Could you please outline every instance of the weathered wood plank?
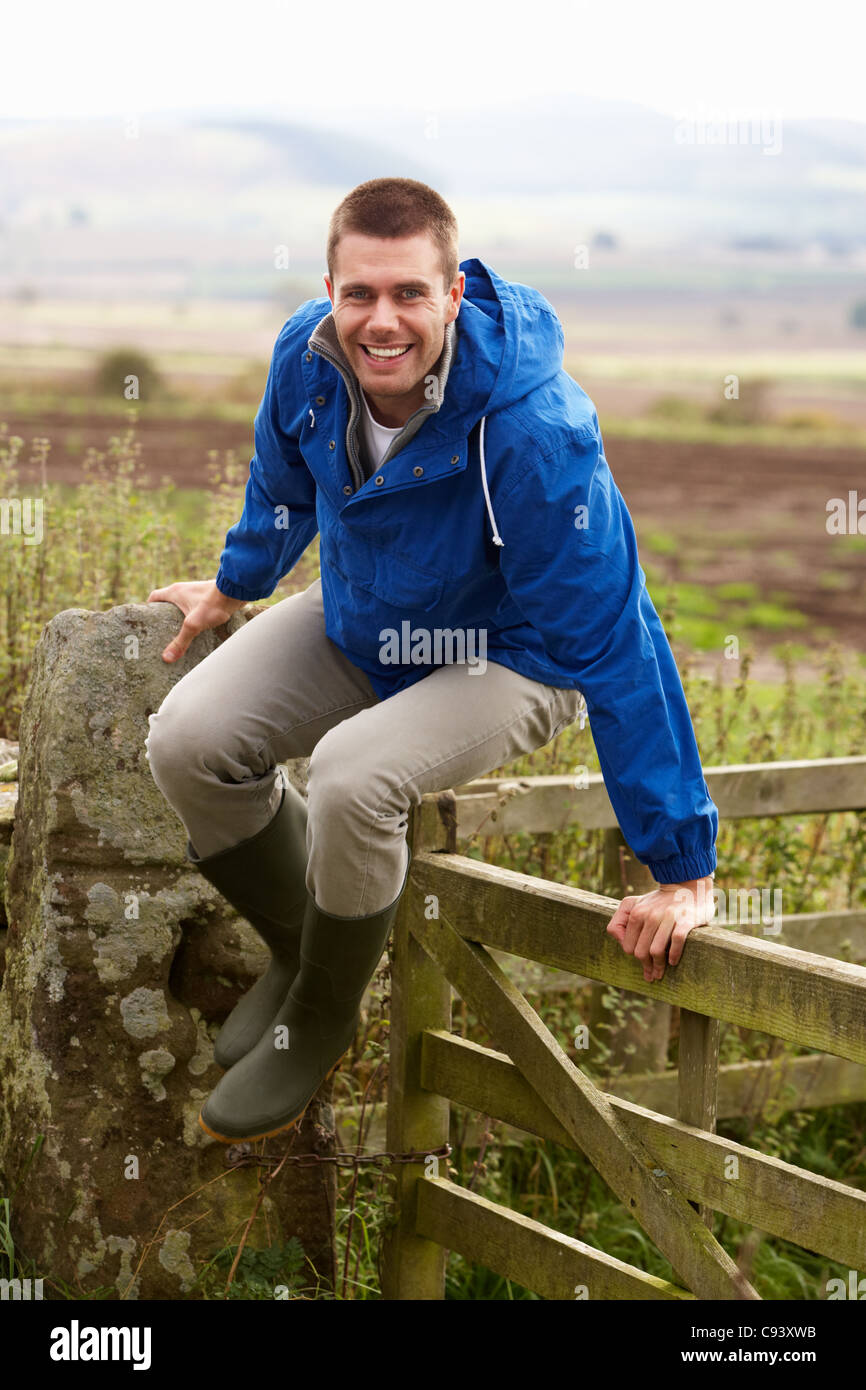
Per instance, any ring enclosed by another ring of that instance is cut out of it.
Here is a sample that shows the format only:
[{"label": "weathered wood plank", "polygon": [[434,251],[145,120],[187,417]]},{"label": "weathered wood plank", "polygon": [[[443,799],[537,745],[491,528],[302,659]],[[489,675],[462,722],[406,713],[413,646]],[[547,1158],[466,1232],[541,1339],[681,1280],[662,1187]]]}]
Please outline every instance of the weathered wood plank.
[{"label": "weathered wood plank", "polygon": [[[508,1051],[525,1076],[626,1207],[668,1259],[687,1288],[706,1299],[756,1299],[758,1295],[669,1178],[655,1171],[657,1161],[616,1113],[605,1095],[573,1064],[521,994],[482,947],[461,937],[439,905],[439,917],[428,921],[423,912],[424,897],[417,877],[412,878],[410,928],[488,1029]],[[433,856],[419,856],[419,863]]]},{"label": "weathered wood plank", "polygon": [[[438,1150],[449,1138],[450,1108],[447,1100],[420,1087],[421,1038],[425,1028],[449,1029],[451,1020],[451,988],[445,976],[408,929],[408,887],[401,900],[393,930],[387,1120],[387,1149],[393,1153]],[[381,1248],[381,1280],[383,1297],[390,1300],[443,1300],[447,1252],[439,1245],[418,1235],[416,1228],[417,1179],[424,1173],[424,1162],[395,1165],[392,1179],[395,1185],[394,1224],[384,1232]],[[417,842],[417,821],[411,812],[407,838],[410,848]]]},{"label": "weathered wood plank", "polygon": [[423,853],[417,857],[413,878],[420,893],[437,895],[441,911],[467,939],[668,1002],[732,1023],[751,1028],[866,1065],[866,967],[800,951],[717,927],[696,928],[688,937],[682,959],[659,982],[645,983],[640,965],[604,930],[617,905],[617,901],[459,856]]},{"label": "weathered wood plank", "polygon": [[[777,944],[857,964],[866,964],[866,913],[855,910],[841,910],[837,912],[792,915],[782,918],[782,930],[770,939]],[[510,977],[525,994],[528,988],[538,993],[573,993],[576,987],[586,982],[570,973],[494,952]],[[741,922],[730,928],[740,935],[768,939],[761,924]]]},{"label": "weathered wood plank", "polygon": [[[720,1022],[687,1009],[681,1009],[678,1045],[678,1067],[679,1085],[677,1114],[681,1121],[695,1128],[712,1133],[716,1127]],[[712,1208],[702,1204],[699,1209],[702,1218],[709,1229],[714,1229]]]},{"label": "weathered wood plank", "polygon": [[[814,1109],[866,1101],[866,1068],[846,1060],[821,1054],[796,1057],[785,1055],[772,1060],[731,1064],[719,1068],[718,1119],[760,1114],[773,1116],[797,1109]],[[665,1116],[677,1113],[678,1075],[675,1069],[662,1074],[619,1078],[601,1087],[606,1093]],[[371,1153],[387,1147],[386,1106],[382,1103],[367,1120],[366,1146]],[[346,1148],[355,1140],[359,1118],[359,1106],[341,1106],[337,1113],[338,1144]],[[524,1130],[505,1123],[498,1143],[525,1144],[527,1136]],[[465,1148],[479,1148],[484,1124],[470,1120],[463,1141]]]},{"label": "weathered wood plank", "polygon": [[[866,962],[866,912],[854,909],[820,913],[782,914],[780,933],[771,938],[776,943],[804,951],[861,964]],[[740,922],[735,928],[740,934],[764,937],[761,923]]]},{"label": "weathered wood plank", "polygon": [[[613,1111],[632,1129],[688,1198],[705,1204],[736,1219],[856,1269],[861,1268],[866,1247],[866,1192],[828,1179],[715,1134],[708,1133],[605,1092]],[[504,1121],[518,1129],[578,1150],[583,1148],[534,1091],[513,1061],[506,1055],[449,1034],[432,1031],[424,1034],[420,1080],[424,1086],[448,1096],[454,1103]],[[733,1170],[736,1159],[737,1176],[725,1176]]]},{"label": "weathered wood plank", "polygon": [[[458,840],[477,832],[481,835],[552,832],[576,823],[588,828],[609,828],[618,825],[600,773],[577,776],[566,775],[481,779],[456,787],[458,814]],[[866,756],[849,757],[710,767],[703,769],[707,784],[722,820],[866,808]]]},{"label": "weathered wood plank", "polygon": [[418,1181],[418,1233],[436,1242],[550,1300],[572,1300],[579,1296],[597,1300],[694,1300],[694,1295],[672,1283],[639,1270],[573,1238],[557,1232],[442,1178]]},{"label": "weathered wood plank", "polygon": [[[866,1068],[847,1059],[818,1054],[794,1057],[782,1055],[767,1061],[751,1061],[726,1065],[719,1068],[718,1118],[752,1115],[777,1115],[796,1109],[817,1109],[837,1105],[858,1103],[866,1100]],[[651,1108],[673,1113],[672,1107],[652,1102]],[[635,1093],[628,1095],[622,1087],[623,1099],[640,1099]],[[651,1103],[641,1098],[641,1103]]]}]

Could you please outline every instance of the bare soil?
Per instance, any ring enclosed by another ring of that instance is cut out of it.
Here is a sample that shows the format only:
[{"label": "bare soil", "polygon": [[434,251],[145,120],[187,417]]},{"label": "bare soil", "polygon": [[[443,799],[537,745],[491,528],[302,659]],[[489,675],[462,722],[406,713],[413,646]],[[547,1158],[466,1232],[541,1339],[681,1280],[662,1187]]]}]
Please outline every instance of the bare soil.
[{"label": "bare soil", "polygon": [[[758,645],[768,648],[789,634],[808,647],[813,639],[822,644],[828,633],[848,648],[863,652],[866,602],[866,553],[853,551],[827,532],[827,503],[832,498],[847,498],[850,490],[866,496],[866,451],[844,448],[793,448],[676,442],[620,437],[604,433],[606,457],[635,523],[641,555],[672,576],[708,585],[734,580],[752,580],[766,596],[781,592],[807,617],[809,626],[790,633],[770,632]],[[208,450],[233,450],[244,464],[252,456],[254,408],[247,424],[205,418],[178,420],[142,415],[139,424],[142,463],[154,485],[165,475],[181,488],[206,488]],[[110,434],[124,431],[127,419],[50,413],[36,419],[5,415],[10,430],[28,441],[40,434],[53,440],[48,472],[52,481],[75,484],[83,481],[82,460],[89,445],[104,451]],[[651,535],[660,533],[677,539],[678,551],[661,562],[652,553]],[[831,572],[837,577],[831,588],[822,577]],[[769,657],[762,667],[767,674],[773,664]],[[37,481],[24,467],[24,477]]]}]

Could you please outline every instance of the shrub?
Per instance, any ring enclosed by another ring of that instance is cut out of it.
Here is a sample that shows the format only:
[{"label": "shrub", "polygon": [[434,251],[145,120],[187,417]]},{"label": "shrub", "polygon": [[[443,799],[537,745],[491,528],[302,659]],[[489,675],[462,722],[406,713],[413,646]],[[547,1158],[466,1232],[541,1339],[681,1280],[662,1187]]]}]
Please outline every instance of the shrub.
[{"label": "shrub", "polygon": [[[167,395],[166,383],[150,357],[145,353],[133,347],[118,346],[105,352],[100,356],[93,378],[93,388],[98,395],[116,397],[119,401],[130,400],[148,401]],[[128,390],[135,394],[127,394]]]}]

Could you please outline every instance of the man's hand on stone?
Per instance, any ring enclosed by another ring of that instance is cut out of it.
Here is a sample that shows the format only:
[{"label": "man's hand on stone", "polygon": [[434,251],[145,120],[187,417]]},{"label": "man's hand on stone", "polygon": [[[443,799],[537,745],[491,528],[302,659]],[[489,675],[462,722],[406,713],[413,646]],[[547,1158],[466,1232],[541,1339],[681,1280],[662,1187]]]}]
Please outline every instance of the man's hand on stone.
[{"label": "man's hand on stone", "polygon": [[173,662],[184,654],[194,639],[203,631],[223,625],[237,610],[245,605],[245,601],[231,598],[219,591],[213,581],[175,582],[164,588],[152,590],[146,602],[169,602],[178,607],[185,616],[184,621],[177,635],[162,653],[163,661]]},{"label": "man's hand on stone", "polygon": [[664,884],[645,894],[624,898],[605,929],[618,940],[626,954],[633,954],[643,967],[645,982],[651,982],[663,979],[666,957],[671,966],[675,966],[681,957],[686,937],[693,928],[708,924],[714,915],[713,878],[709,877],[680,884]]}]

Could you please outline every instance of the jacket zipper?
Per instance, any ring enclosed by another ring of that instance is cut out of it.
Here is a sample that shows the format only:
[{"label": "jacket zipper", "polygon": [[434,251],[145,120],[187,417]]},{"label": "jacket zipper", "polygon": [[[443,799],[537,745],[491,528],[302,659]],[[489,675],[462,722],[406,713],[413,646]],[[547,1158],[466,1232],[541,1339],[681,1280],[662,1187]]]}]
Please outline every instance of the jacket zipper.
[{"label": "jacket zipper", "polygon": [[[357,492],[364,485],[363,471],[355,447],[355,432],[353,428],[353,421],[358,414],[358,404],[354,387],[354,380],[350,381],[340,361],[327,349],[311,342],[310,346],[333,365],[339,372],[345,384],[351,407],[347,430],[349,439],[349,459]],[[431,411],[433,407],[426,405],[418,408],[404,425],[404,429],[420,414]],[[389,448],[389,457],[390,452],[397,440],[393,440]],[[381,460],[383,464],[388,461],[388,456]]]},{"label": "jacket zipper", "polygon": [[330,351],[321,346],[311,343],[310,346],[333,365],[339,372],[344,382],[350,402],[350,416],[348,424],[349,446],[349,460],[356,492],[364,485],[363,472],[355,448],[354,432],[352,427],[354,418],[357,414],[357,402],[354,390],[342,365]]}]

